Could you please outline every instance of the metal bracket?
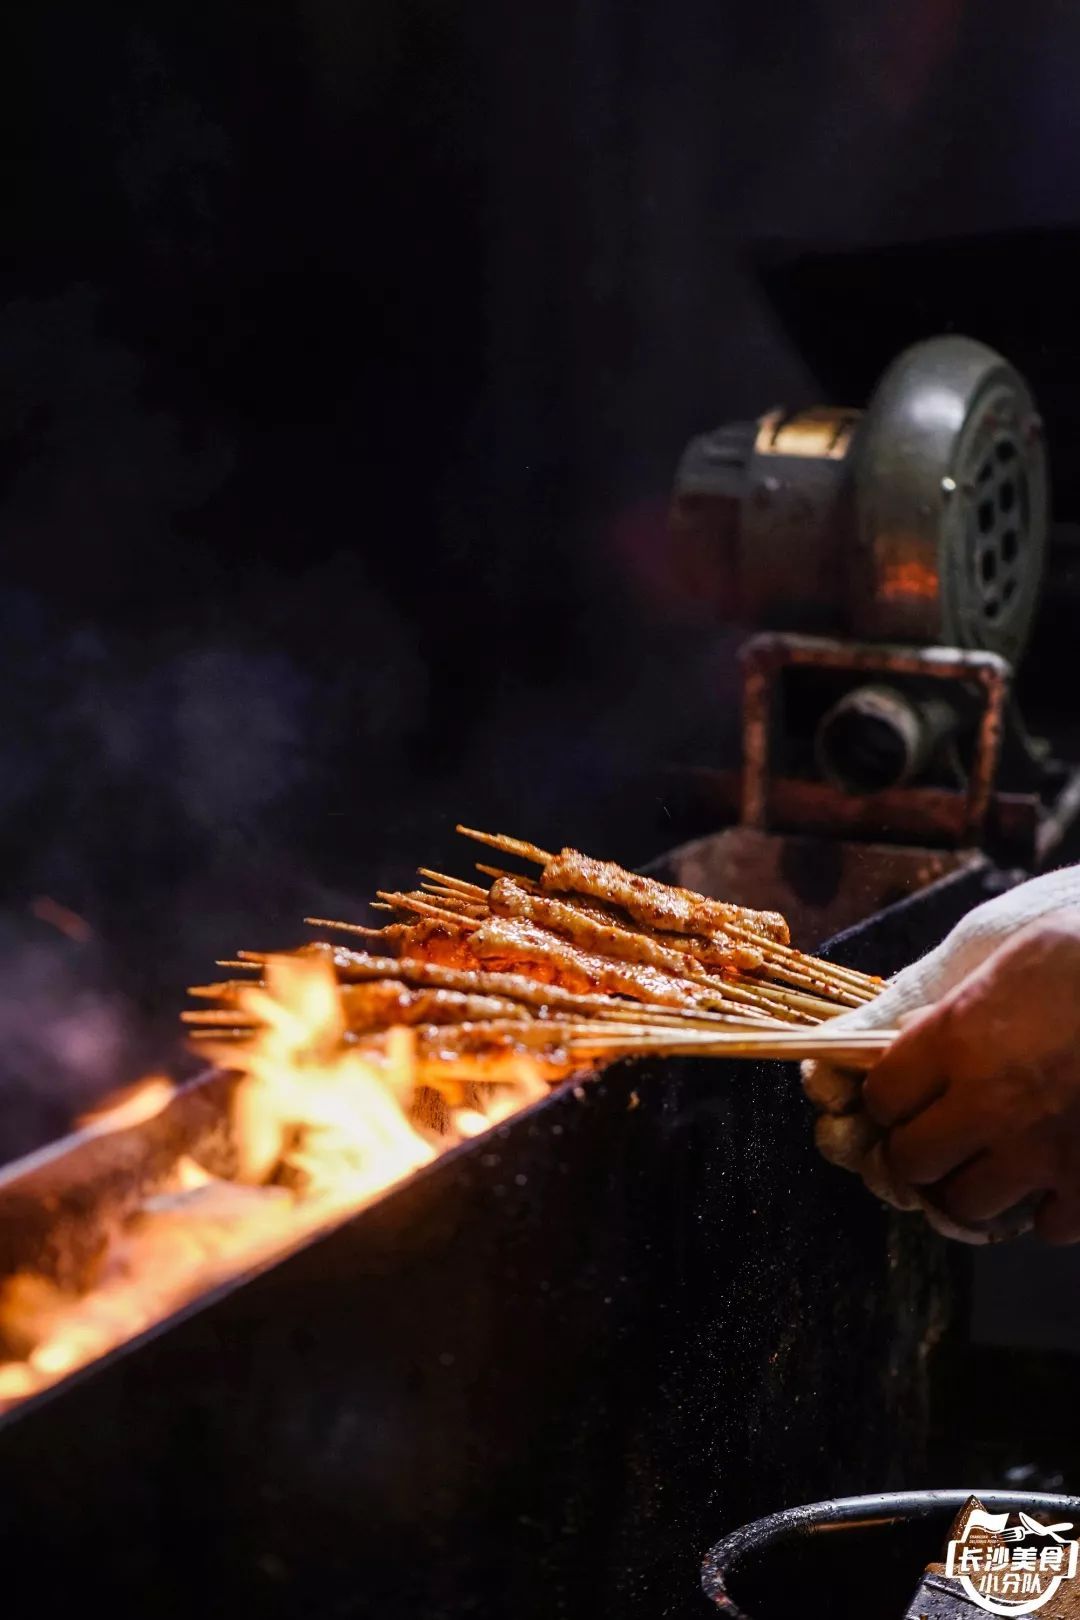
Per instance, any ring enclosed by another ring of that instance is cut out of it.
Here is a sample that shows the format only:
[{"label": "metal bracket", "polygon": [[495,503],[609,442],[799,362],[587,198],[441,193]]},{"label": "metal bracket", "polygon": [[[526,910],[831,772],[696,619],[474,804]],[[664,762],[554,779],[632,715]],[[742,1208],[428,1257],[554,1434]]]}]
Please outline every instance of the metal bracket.
[{"label": "metal bracket", "polygon": [[780,672],[793,666],[840,670],[862,675],[906,675],[977,686],[983,701],[966,793],[910,787],[855,798],[825,784],[799,783],[812,821],[830,813],[835,827],[852,829],[873,821],[876,812],[886,826],[896,821],[898,806],[902,812],[896,830],[917,834],[932,829],[963,847],[979,843],[985,825],[999,760],[1006,699],[1012,672],[1009,662],[995,653],[936,647],[912,647],[841,641],[770,631],[753,637],[740,650],[743,691],[742,731],[743,735],[742,824],[763,830],[768,827],[778,788],[786,788],[789,802],[795,785],[771,776],[773,691]]}]

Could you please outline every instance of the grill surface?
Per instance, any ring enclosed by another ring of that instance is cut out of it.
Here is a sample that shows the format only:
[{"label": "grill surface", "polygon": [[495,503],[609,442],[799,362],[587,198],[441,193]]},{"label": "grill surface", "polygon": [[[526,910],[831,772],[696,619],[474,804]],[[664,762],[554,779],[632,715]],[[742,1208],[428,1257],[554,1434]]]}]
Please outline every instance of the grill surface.
[{"label": "grill surface", "polygon": [[[201,1606],[264,1616],[492,1616],[698,1615],[701,1553],[725,1529],[783,1502],[913,1482],[927,1431],[927,1347],[942,1329],[948,1290],[945,1249],[917,1223],[880,1211],[853,1180],[818,1163],[793,1070],[780,1067],[671,1063],[613,1072],[578,1095],[564,1089],[487,1138],[455,1151],[372,1208],[258,1276],[234,1285],[0,1422],[1,1546],[11,1580],[32,1579],[46,1606],[100,1592],[116,1615],[177,1617]],[[846,936],[845,960],[887,972],[936,939],[986,893],[987,873],[970,871],[947,880]]]}]

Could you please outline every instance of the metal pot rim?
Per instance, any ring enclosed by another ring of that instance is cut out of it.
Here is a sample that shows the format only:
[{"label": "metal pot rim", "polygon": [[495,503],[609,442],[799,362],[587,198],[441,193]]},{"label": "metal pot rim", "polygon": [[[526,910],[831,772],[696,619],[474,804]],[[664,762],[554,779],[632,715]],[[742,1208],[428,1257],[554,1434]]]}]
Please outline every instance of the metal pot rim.
[{"label": "metal pot rim", "polygon": [[974,1494],[986,1508],[1080,1512],[1080,1497],[1016,1490],[968,1488],[870,1494],[838,1498],[784,1509],[731,1531],[708,1551],[702,1565],[702,1586],[706,1596],[732,1620],[754,1620],[737,1605],[728,1592],[727,1579],[748,1556],[776,1544],[847,1523],[863,1527],[900,1520],[908,1521],[950,1511],[957,1513]]}]

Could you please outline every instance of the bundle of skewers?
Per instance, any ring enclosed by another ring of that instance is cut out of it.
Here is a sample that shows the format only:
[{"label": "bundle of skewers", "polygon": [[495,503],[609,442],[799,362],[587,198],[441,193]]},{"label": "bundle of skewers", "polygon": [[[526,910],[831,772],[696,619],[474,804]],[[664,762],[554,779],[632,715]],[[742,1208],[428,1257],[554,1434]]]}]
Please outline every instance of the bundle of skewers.
[{"label": "bundle of skewers", "polygon": [[[347,1040],[364,1044],[399,1026],[411,1026],[418,1064],[427,1085],[511,1078],[524,1058],[551,1083],[623,1057],[676,1054],[760,1058],[801,1058],[813,1055],[864,1067],[887,1045],[891,1032],[828,1034],[829,1019],[875,998],[882,984],[875,978],[797,950],[781,915],[711,899],[567,849],[554,854],[516,838],[459,827],[457,831],[506,858],[531,863],[532,874],[478,861],[480,882],[421,867],[417,889],[380,892],[374,906],[393,915],[384,926],[309,917],[307,924],[353,940],[317,939],[291,954],[319,958],[332,969],[340,995]],[[193,988],[192,995],[217,1004],[184,1014],[194,1036],[225,1056],[230,1043],[250,1042],[257,1032],[247,993],[276,958],[266,953],[243,951],[224,966],[244,976]]]}]

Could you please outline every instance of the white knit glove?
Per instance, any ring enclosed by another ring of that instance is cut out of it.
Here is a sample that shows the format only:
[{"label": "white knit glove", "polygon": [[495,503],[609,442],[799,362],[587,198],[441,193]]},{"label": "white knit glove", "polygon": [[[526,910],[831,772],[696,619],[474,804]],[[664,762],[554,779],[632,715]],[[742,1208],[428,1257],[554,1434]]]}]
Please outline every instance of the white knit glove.
[{"label": "white knit glove", "polygon": [[[915,1011],[935,1004],[1021,929],[1060,910],[1080,906],[1080,865],[1041,875],[1011,889],[971,911],[935,949],[897,974],[874,1001],[830,1020],[829,1032],[896,1027]],[[958,1225],[915,1190],[899,1181],[889,1170],[883,1154],[884,1135],[861,1107],[861,1074],[813,1060],[802,1064],[803,1088],[819,1111],[814,1137],[824,1157],[841,1167],[861,1174],[873,1193],[901,1210],[922,1209],[933,1226],[943,1234],[970,1243],[983,1243],[1026,1230],[1031,1221],[1026,1212],[975,1228]]]}]

